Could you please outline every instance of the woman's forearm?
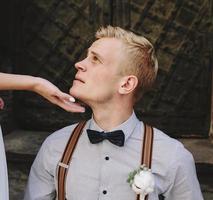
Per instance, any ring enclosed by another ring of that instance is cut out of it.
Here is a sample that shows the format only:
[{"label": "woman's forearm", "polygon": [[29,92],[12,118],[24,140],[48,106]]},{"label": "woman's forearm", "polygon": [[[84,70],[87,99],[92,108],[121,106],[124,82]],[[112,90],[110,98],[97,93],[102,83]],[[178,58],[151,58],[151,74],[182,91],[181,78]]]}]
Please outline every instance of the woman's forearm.
[{"label": "woman's forearm", "polygon": [[37,77],[26,75],[8,74],[4,73],[0,73],[0,90],[27,90],[35,92],[40,95],[42,96],[54,104],[58,105],[59,106],[65,110],[71,112],[84,112],[86,109],[79,104],[75,103],[75,99],[71,96],[63,92],[56,86],[47,80],[39,77]]},{"label": "woman's forearm", "polygon": [[12,74],[0,73],[0,90],[29,90],[34,91],[36,87],[37,84],[39,84],[39,80],[40,78],[35,77],[27,75],[20,75]]}]

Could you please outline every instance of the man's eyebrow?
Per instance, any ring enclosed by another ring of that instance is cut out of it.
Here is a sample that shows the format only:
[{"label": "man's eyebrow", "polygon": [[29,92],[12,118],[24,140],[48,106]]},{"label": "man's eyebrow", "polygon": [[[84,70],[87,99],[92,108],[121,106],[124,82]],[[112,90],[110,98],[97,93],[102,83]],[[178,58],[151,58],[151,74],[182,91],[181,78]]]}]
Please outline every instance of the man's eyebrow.
[{"label": "man's eyebrow", "polygon": [[97,56],[99,60],[103,63],[104,60],[102,56],[94,51],[90,49],[87,49],[87,56],[89,52],[90,53],[96,56],[96,58]]}]

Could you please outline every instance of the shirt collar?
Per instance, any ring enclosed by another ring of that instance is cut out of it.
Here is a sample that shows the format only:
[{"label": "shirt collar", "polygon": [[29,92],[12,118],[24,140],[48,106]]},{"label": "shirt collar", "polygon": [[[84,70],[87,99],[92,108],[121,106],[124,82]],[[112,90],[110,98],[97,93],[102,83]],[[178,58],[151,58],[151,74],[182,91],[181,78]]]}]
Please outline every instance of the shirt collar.
[{"label": "shirt collar", "polygon": [[[138,122],[140,122],[136,116],[134,110],[132,114],[125,122],[124,122],[121,124],[117,126],[111,130],[110,131],[118,130],[122,130],[124,132],[125,136],[125,142],[133,132]],[[89,129],[90,129],[102,132],[103,131],[104,131],[103,129],[98,126],[93,117],[92,117],[89,124]]]}]

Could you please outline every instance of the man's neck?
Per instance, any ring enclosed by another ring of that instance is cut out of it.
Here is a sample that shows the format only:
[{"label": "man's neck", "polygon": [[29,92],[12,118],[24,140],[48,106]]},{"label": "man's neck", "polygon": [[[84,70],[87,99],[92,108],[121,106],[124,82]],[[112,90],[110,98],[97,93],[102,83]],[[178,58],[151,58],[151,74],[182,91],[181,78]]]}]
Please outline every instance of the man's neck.
[{"label": "man's neck", "polygon": [[106,106],[107,105],[99,107],[92,108],[93,112],[93,117],[98,126],[104,130],[105,131],[109,131],[118,126],[127,120],[132,115],[133,109],[131,106],[129,107],[126,106],[122,108],[119,107],[121,106],[114,106],[110,105]]}]

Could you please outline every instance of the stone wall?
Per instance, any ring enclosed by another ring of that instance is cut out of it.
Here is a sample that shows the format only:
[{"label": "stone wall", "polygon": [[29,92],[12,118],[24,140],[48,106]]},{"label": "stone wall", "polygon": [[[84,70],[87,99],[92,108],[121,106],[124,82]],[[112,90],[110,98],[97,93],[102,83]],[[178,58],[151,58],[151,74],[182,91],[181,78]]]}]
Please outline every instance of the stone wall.
[{"label": "stone wall", "polygon": [[[210,1],[190,0],[173,1],[169,0],[148,0],[144,1],[132,0],[121,1],[117,0],[85,0],[81,1],[75,0],[25,0],[21,1],[15,0],[10,0],[11,18],[15,32],[11,35],[14,46],[10,47],[13,53],[14,72],[44,77],[58,86],[61,90],[68,92],[75,74],[74,63],[83,57],[85,51],[89,46],[94,38],[94,33],[99,26],[108,24],[117,25],[131,30],[136,33],[144,35],[154,43],[158,56],[160,69],[158,78],[154,89],[145,95],[143,99],[136,106],[137,115],[145,121],[163,130],[167,133],[176,137],[208,137],[210,120],[211,88],[210,44],[209,37],[212,33],[212,23],[210,13]],[[24,129],[52,131],[83,118],[87,118],[92,114],[89,110],[84,114],[74,114],[68,113],[52,105],[38,95],[27,92],[17,92],[14,97],[14,117],[19,127]]]}]

